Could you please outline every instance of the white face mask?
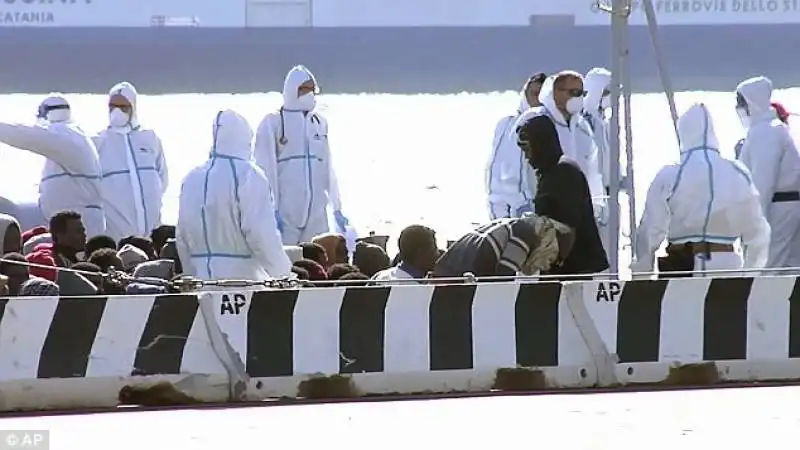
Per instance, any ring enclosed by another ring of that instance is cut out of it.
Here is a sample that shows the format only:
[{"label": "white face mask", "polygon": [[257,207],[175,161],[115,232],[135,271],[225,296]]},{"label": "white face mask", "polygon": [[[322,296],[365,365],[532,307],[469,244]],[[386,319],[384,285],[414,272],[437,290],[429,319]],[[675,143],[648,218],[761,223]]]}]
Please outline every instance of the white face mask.
[{"label": "white face mask", "polygon": [[744,129],[748,129],[750,124],[750,118],[749,116],[744,108],[737,107],[736,112],[742,125]]},{"label": "white face mask", "polygon": [[584,100],[583,97],[572,97],[567,101],[566,105],[566,109],[569,114],[577,114],[581,112],[583,108],[583,104]]},{"label": "white face mask", "polygon": [[312,111],[316,106],[316,95],[312,93],[308,93],[303,95],[298,98],[298,104],[300,109],[306,111]]},{"label": "white face mask", "polygon": [[129,123],[130,119],[129,115],[118,108],[114,108],[109,114],[109,123],[111,127],[123,127]]},{"label": "white face mask", "polygon": [[607,109],[611,107],[610,96],[603,96],[601,99],[600,104],[600,108],[603,110]]},{"label": "white face mask", "polygon": [[57,109],[49,111],[46,115],[46,120],[51,123],[68,122],[71,118],[71,111],[68,109]]}]

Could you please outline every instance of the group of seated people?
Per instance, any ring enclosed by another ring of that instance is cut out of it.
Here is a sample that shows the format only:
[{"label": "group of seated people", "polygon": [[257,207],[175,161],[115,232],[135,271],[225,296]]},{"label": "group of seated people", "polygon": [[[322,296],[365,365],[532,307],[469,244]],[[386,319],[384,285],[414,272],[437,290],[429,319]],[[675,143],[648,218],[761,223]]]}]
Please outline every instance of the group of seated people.
[{"label": "group of seated people", "polygon": [[[153,230],[149,236],[129,236],[117,241],[106,235],[87,237],[80,215],[73,211],[64,211],[53,216],[47,228],[42,226],[23,231],[14,217],[0,214],[0,246],[3,252],[0,261],[0,296],[67,296],[161,294],[180,291],[172,281],[181,277],[183,272],[175,243],[175,226],[164,225]],[[436,246],[435,232],[426,226],[412,225],[403,230],[398,240],[399,254],[391,259],[383,246],[365,241],[357,242],[351,256],[344,236],[332,233],[318,236],[307,242],[284,247],[293,264],[292,270],[301,284],[308,286],[363,286],[396,279],[420,279],[431,271],[441,251]],[[113,276],[122,272],[125,276]]]}]

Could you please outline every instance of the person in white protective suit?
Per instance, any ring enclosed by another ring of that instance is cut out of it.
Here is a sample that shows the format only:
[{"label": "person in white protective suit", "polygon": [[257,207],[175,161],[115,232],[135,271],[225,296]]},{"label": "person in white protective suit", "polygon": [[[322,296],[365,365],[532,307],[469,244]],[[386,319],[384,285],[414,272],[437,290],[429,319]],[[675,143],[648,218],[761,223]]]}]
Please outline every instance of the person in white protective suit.
[{"label": "person in white protective suit", "polygon": [[[542,87],[539,99],[546,113],[555,123],[564,155],[578,163],[588,182],[598,228],[601,237],[607,234],[608,217],[607,196],[605,192],[600,167],[598,151],[592,131],[583,116],[585,91],[583,78],[579,73],[572,71],[563,71],[547,78]],[[607,254],[612,255],[608,248],[606,248]]]},{"label": "person in white protective suit", "polygon": [[[680,145],[680,163],[664,166],[657,174],[648,191],[643,215],[638,228],[632,272],[654,272],[655,253],[664,240],[668,240],[667,257],[659,259],[659,272],[718,270],[763,268],[767,261],[770,228],[761,211],[757,191],[747,168],[739,162],[726,159],[721,156],[712,120],[705,105],[695,103],[677,120]],[[740,238],[745,259],[735,252],[733,244]]]},{"label": "person in white protective suit", "polygon": [[800,267],[800,155],[793,139],[787,127],[776,115],[770,104],[772,92],[772,83],[768,78],[761,76],[742,81],[737,87],[737,105],[736,110],[746,131],[746,136],[741,149],[740,160],[750,170],[756,187],[760,195],[760,206],[772,230],[767,268],[793,267]]},{"label": "person in white protective suit", "polygon": [[63,95],[55,93],[48,96],[39,106],[37,123],[32,125],[20,124],[0,123],[0,141],[10,146],[38,154],[46,158],[39,186],[39,207],[46,222],[58,212],[72,210],[80,214],[88,236],[104,234],[106,229],[103,194],[101,186],[101,170],[97,150],[91,140],[72,120],[70,105]]},{"label": "person in white protective suit", "polygon": [[[609,88],[612,77],[610,71],[604,68],[593,68],[585,75],[584,85],[587,92],[584,102],[582,115],[591,130],[594,142],[597,149],[597,159],[603,187],[603,191],[607,197],[610,193],[611,175],[612,165],[610,155],[610,126],[609,121],[605,114],[610,106],[610,92]],[[600,235],[604,248],[608,249],[611,230],[606,226],[607,216],[598,222]],[[602,214],[605,215],[605,207]]]},{"label": "person in white protective suit", "polygon": [[598,164],[604,189],[607,195],[610,190],[611,169],[610,152],[610,125],[609,120],[606,116],[606,112],[610,107],[610,92],[609,88],[612,76],[608,70],[603,68],[592,68],[585,77],[584,83],[587,94],[584,100],[583,115],[592,133],[598,154]]},{"label": "person in white protective suit", "polygon": [[[272,200],[277,210],[276,219],[285,245],[295,245],[301,242],[308,242],[315,236],[331,231],[345,234],[349,220],[343,215],[337,178],[333,166],[328,140],[328,125],[326,120],[315,111],[318,88],[315,77],[305,66],[294,66],[285,77],[283,92],[283,105],[278,112],[268,114],[258,127],[255,146],[255,158],[257,163],[265,172],[271,183]],[[329,204],[333,212],[337,230],[330,230],[327,209]]]},{"label": "person in white protective suit", "polygon": [[117,240],[127,236],[149,236],[152,230],[161,225],[161,215],[162,197],[168,185],[168,171],[160,140],[154,131],[142,127],[139,122],[137,111],[137,92],[134,86],[126,81],[113,86],[108,97],[109,126],[92,139],[98,152],[103,173],[102,183],[105,199],[104,207],[107,221],[107,234]]},{"label": "person in white protective suit", "polygon": [[208,161],[190,171],[182,182],[176,236],[176,247],[185,274],[206,280],[233,279],[260,280],[290,277],[291,263],[282,245],[275,218],[274,208],[269,201],[269,183],[263,172],[253,161],[252,147],[253,131],[245,118],[231,110],[218,112],[213,125],[213,144]]},{"label": "person in white protective suit", "polygon": [[521,98],[516,115],[503,117],[498,123],[495,128],[492,151],[486,169],[486,183],[489,211],[491,220],[508,217],[521,217],[524,213],[533,211],[533,199],[535,195],[535,174],[516,142],[514,126],[518,116],[533,106],[539,106],[538,95],[546,78],[545,73],[539,73],[529,78],[520,93]]}]

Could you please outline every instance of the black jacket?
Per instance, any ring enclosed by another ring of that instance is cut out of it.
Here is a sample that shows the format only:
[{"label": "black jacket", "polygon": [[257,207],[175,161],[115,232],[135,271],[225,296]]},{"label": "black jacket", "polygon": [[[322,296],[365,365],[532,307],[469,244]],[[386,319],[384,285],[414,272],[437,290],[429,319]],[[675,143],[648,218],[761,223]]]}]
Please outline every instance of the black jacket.
[{"label": "black jacket", "polygon": [[586,274],[600,272],[609,268],[608,258],[602,244],[594,217],[594,213],[589,186],[585,176],[577,164],[564,158],[556,128],[549,117],[542,115],[533,118],[522,124],[518,133],[528,160],[537,173],[537,193],[534,201],[536,214],[548,217],[572,227],[575,231],[575,242],[572,250],[561,266],[551,270],[548,274]]}]

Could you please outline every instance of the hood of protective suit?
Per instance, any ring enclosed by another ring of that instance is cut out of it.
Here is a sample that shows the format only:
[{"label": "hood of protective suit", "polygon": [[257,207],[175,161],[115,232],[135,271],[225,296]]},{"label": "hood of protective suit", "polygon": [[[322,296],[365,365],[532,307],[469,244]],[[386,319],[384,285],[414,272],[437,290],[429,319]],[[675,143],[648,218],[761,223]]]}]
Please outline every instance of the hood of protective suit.
[{"label": "hood of protective suit", "polygon": [[518,108],[518,113],[522,113],[529,109],[530,107],[525,94],[525,89],[524,87],[520,93],[520,102]]},{"label": "hood of protective suit", "polygon": [[555,76],[548,76],[543,84],[538,97],[540,103],[559,121],[564,124],[566,124],[566,120],[560,110],[556,106],[554,98],[554,86]]},{"label": "hood of protective suit", "polygon": [[612,77],[611,72],[603,68],[592,68],[586,75],[584,81],[584,88],[587,92],[587,95],[584,100],[584,109],[587,111],[596,111],[600,109],[603,91],[609,87]]},{"label": "hood of protective suit", "polygon": [[120,82],[111,88],[109,92],[109,98],[115,95],[121,95],[130,102],[132,109],[131,117],[129,125],[133,128],[139,127],[139,123],[137,109],[138,93],[134,85],[129,82]]},{"label": "hood of protective suit", "polygon": [[68,122],[72,120],[71,115],[71,108],[69,103],[64,95],[59,93],[50,93],[39,105],[37,114],[37,118],[41,120],[45,120],[52,123],[64,122]]},{"label": "hood of protective suit", "polygon": [[555,167],[563,156],[563,152],[556,127],[551,118],[541,112],[535,113],[532,109],[530,115],[521,117],[519,129],[517,131],[517,138],[518,144],[525,153],[531,165],[537,170],[546,170]]},{"label": "hood of protective suit", "polygon": [[253,150],[252,143],[254,134],[251,127],[245,118],[231,109],[220,111],[217,115],[213,125],[213,144],[211,156],[227,156],[247,160],[253,160]]},{"label": "hood of protective suit", "polygon": [[773,87],[771,80],[763,76],[758,76],[742,81],[737,87],[736,92],[740,94],[744,98],[747,103],[751,117],[755,117],[770,112],[771,104],[771,98]]},{"label": "hood of protective suit", "polygon": [[707,108],[704,104],[700,103],[691,106],[687,111],[682,114],[678,120],[678,130],[680,150],[681,154],[685,153],[692,150],[702,149],[719,150],[719,145],[718,140]]},{"label": "hood of protective suit", "polygon": [[314,76],[311,71],[304,66],[298,65],[291,69],[286,76],[283,88],[283,106],[288,109],[292,110],[293,109],[297,110],[302,108],[298,100],[298,95],[297,95],[299,86],[311,79],[317,87],[318,90],[318,85]]}]

